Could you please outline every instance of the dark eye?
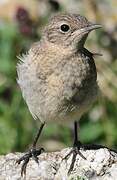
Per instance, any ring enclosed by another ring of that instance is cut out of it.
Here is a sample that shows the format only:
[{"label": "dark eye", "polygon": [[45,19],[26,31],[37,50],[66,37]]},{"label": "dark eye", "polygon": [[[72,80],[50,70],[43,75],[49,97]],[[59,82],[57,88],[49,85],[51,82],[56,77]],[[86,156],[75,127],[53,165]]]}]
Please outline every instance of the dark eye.
[{"label": "dark eye", "polygon": [[66,24],[62,24],[64,25],[61,25],[61,29],[64,33],[65,32],[69,31],[70,27]]}]

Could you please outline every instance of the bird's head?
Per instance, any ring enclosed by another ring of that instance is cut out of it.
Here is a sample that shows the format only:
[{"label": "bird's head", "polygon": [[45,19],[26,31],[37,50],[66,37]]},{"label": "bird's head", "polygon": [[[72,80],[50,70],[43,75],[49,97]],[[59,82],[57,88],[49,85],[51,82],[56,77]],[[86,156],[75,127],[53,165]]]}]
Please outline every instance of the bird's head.
[{"label": "bird's head", "polygon": [[51,43],[59,45],[64,47],[65,48],[70,47],[68,48],[77,49],[77,50],[83,47],[89,32],[90,32],[95,29],[97,29],[101,27],[102,26],[98,24],[94,24],[90,22],[84,17],[78,14],[63,14],[61,15],[57,15],[53,17],[50,21],[50,22],[46,27],[44,31],[44,38]]}]

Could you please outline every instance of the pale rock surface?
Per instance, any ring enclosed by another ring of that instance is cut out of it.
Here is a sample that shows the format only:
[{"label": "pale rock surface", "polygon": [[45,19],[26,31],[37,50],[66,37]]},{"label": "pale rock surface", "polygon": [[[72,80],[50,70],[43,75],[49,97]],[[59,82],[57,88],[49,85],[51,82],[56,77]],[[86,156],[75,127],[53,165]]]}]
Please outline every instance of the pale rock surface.
[{"label": "pale rock surface", "polygon": [[102,148],[95,150],[81,150],[81,153],[85,156],[87,160],[84,160],[81,156],[77,155],[73,170],[72,171],[70,175],[68,175],[68,171],[71,163],[72,158],[72,154],[67,160],[61,160],[69,153],[70,149],[71,148],[66,148],[68,149],[64,149],[59,152],[44,153],[39,156],[39,164],[37,164],[32,158],[30,161],[28,165],[27,164],[27,169],[26,176],[22,177],[21,176],[21,165],[16,165],[16,160],[22,156],[24,154],[20,153],[11,153],[6,155],[0,156],[0,180],[82,180],[116,180],[117,178],[117,153],[111,151],[106,148]]}]

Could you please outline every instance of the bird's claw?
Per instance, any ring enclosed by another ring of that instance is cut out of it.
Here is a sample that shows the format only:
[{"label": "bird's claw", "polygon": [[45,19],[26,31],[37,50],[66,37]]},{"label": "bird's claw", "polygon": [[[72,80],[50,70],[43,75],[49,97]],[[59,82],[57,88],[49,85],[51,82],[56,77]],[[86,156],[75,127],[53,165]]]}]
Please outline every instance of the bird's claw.
[{"label": "bird's claw", "polygon": [[76,157],[79,153],[79,157],[80,155],[85,161],[86,159],[82,153],[80,152],[80,148],[84,147],[83,146],[79,141],[78,144],[74,144],[73,148],[70,150],[70,152],[61,160],[68,160],[69,157],[73,154],[72,160],[70,166],[69,171],[68,169],[68,173],[69,175],[72,170],[73,170],[75,161],[76,161]]},{"label": "bird's claw", "polygon": [[41,148],[37,150],[34,148],[33,148],[28,151],[30,152],[28,152],[16,161],[17,164],[20,164],[23,160],[23,163],[21,169],[21,175],[22,177],[24,173],[25,176],[26,172],[26,168],[28,163],[31,157],[32,158],[33,158],[38,165],[38,157],[36,156],[39,156],[43,151],[44,153],[44,149],[42,148]]}]

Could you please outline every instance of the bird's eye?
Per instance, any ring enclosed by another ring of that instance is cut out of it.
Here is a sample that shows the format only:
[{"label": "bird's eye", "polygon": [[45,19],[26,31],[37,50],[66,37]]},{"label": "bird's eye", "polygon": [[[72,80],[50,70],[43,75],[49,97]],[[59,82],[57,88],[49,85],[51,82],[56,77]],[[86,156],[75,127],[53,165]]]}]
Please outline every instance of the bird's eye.
[{"label": "bird's eye", "polygon": [[68,32],[70,28],[67,24],[63,24],[62,26],[61,24],[61,31],[66,32]]}]

